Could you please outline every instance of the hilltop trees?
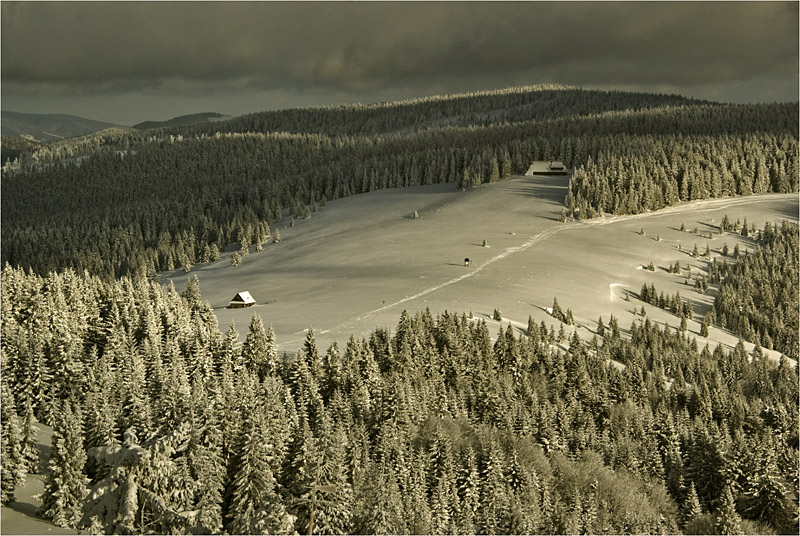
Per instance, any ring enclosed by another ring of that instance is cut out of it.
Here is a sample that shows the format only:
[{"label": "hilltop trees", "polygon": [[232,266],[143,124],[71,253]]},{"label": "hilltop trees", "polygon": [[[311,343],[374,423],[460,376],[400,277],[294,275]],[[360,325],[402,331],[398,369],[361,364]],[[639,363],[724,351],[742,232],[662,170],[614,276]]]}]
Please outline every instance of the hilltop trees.
[{"label": "hilltop trees", "polygon": [[[598,213],[633,213],[660,208],[681,201],[765,191],[797,192],[797,104],[729,105],[697,102],[670,96],[539,87],[384,105],[295,110],[246,116],[229,122],[58,142],[22,159],[16,171],[2,181],[2,260],[43,273],[69,267],[104,277],[147,276],[216,259],[217,252],[232,244],[260,244],[270,225],[289,217],[308,217],[310,205],[376,189],[443,183],[471,187],[524,171],[532,159],[559,159],[575,170],[565,202],[566,214],[589,218]],[[240,246],[240,258],[248,251]]]},{"label": "hilltop trees", "polygon": [[[613,149],[602,151],[576,168],[565,203],[568,211],[578,209],[582,214],[588,211],[630,214],[659,209],[677,202],[729,195],[747,195],[772,191],[788,192],[797,190],[797,177],[792,177],[786,170],[787,156],[783,149],[798,142],[790,137],[778,138],[747,135],[742,137],[700,135],[687,138],[648,135],[626,137],[613,144]],[[764,178],[768,176],[782,177],[773,184]],[[766,162],[772,162],[772,168],[767,171]],[[754,168],[758,168],[758,174],[750,172]],[[662,159],[655,155],[666,155]]]},{"label": "hilltop trees", "polygon": [[[730,106],[637,95],[550,93],[552,108],[536,100],[550,89],[377,107],[295,111],[246,117],[221,128],[219,136],[200,128],[174,134],[138,134],[126,141],[138,151],[120,159],[112,150],[119,138],[99,143],[81,163],[69,160],[88,141],[50,148],[57,152],[3,180],[3,256],[13,262],[2,270],[2,499],[5,504],[37,461],[34,420],[55,426],[41,513],[59,524],[105,532],[288,533],[313,529],[320,533],[467,533],[730,532],[756,527],[768,532],[797,533],[798,377],[788,358],[770,362],[762,345],[797,359],[797,226],[723,221],[723,230],[740,232],[749,244],[726,259],[695,256],[708,270],[694,277],[698,291],[717,288],[712,312],[702,303],[701,336],[715,323],[756,344],[754,349],[703,346],[686,330],[693,303],[644,284],[639,297],[680,317],[678,331],[642,315],[624,332],[613,315],[588,344],[566,328],[576,320],[553,299],[555,327],[529,320],[525,335],[502,325],[496,334],[470,314],[403,312],[393,333],[385,327],[322,351],[311,328],[297,354],[278,356],[274,332],[255,314],[240,346],[234,325],[222,334],[193,277],[182,294],[151,281],[157,271],[219,259],[219,250],[238,240],[237,259],[272,235],[268,225],[285,217],[305,217],[329,199],[382,188],[456,181],[466,188],[522,170],[530,159],[560,156],[576,169],[562,214],[631,213],[693,199],[797,188],[796,105]],[[454,122],[444,129],[416,127],[419,109]],[[100,192],[92,206],[83,205],[86,188]],[[518,106],[519,119],[499,106]],[[668,271],[681,274],[680,261]]]},{"label": "hilltop trees", "polygon": [[[705,295],[712,287],[716,292],[712,309],[702,316],[699,334],[707,338],[711,326],[716,324],[757,345],[779,351],[792,358],[797,356],[797,337],[798,313],[794,305],[798,298],[798,270],[797,266],[798,228],[796,224],[785,221],[777,226],[767,222],[754,239],[757,247],[750,253],[739,255],[737,243],[732,261],[721,261],[715,258],[707,262],[703,271],[694,276],[696,291]],[[673,296],[660,295],[654,286],[644,283],[639,294],[640,300],[670,311],[681,318],[681,331],[685,326],[685,319],[693,319],[692,300],[683,301],[679,293]],[[680,274],[680,261],[667,271]],[[723,228],[734,228],[726,216],[722,224]],[[707,247],[706,259],[710,257]]]}]

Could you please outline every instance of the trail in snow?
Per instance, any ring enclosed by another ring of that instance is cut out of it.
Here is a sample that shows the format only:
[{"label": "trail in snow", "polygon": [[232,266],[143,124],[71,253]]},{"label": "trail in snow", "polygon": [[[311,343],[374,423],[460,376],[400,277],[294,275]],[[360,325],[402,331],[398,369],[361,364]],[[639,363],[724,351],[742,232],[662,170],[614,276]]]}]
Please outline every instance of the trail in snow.
[{"label": "trail in snow", "polygon": [[489,265],[497,261],[505,258],[514,253],[525,250],[537,243],[548,238],[556,233],[572,227],[570,226],[565,226],[548,229],[536,235],[521,245],[505,249],[503,252],[485,261],[474,269],[460,276],[423,290],[415,295],[408,296],[396,302],[378,308],[352,320],[353,321],[359,321],[372,315],[392,308],[400,305],[406,302],[416,299],[473,276],[480,272]]},{"label": "trail in snow", "polygon": [[705,212],[741,205],[775,201],[776,194],[762,194],[742,197],[731,197],[699,200],[678,205],[663,208],[656,211],[630,215],[605,216],[582,222],[587,225],[604,225],[621,222],[647,218],[657,216],[679,214],[689,212]]},{"label": "trail in snow", "polygon": [[[527,241],[519,246],[507,248],[501,253],[487,260],[468,272],[462,275],[439,284],[425,289],[415,294],[373,310],[367,312],[357,317],[347,320],[332,328],[321,331],[321,333],[338,330],[363,320],[371,316],[399,306],[405,303],[422,297],[476,275],[488,266],[513,254],[523,251],[561,231],[573,228],[580,226],[579,222],[550,228],[532,237]],[[290,344],[295,341],[288,341],[282,344]]]},{"label": "trail in snow", "polygon": [[740,204],[774,200],[767,194],[767,198],[759,199],[753,197],[747,198],[729,198],[697,201],[684,205],[669,207],[658,211],[641,214],[606,217],[566,224],[548,229],[532,237],[522,245],[508,248],[501,253],[485,261],[474,269],[460,276],[428,288],[412,296],[406,297],[398,301],[368,312],[361,316],[350,320],[339,326],[362,320],[374,314],[382,312],[412,300],[416,299],[473,276],[480,272],[486,267],[515,253],[521,252],[561,231],[587,226],[600,225],[605,225],[656,216],[688,212],[695,212],[712,210]]},{"label": "trail in snow", "polygon": [[[320,331],[322,333],[339,330],[379,313],[392,309],[410,301],[412,301],[474,276],[488,266],[513,254],[524,251],[562,231],[584,227],[606,225],[673,214],[705,212],[738,205],[774,201],[774,194],[764,194],[756,196],[721,198],[701,200],[664,208],[657,211],[631,215],[604,216],[592,219],[569,223],[564,223],[545,230],[532,237],[521,245],[507,248],[501,253],[485,261],[474,269],[462,275],[439,284],[425,289],[413,295],[364,313],[360,316],[349,319],[331,328]],[[280,346],[300,343],[304,339],[281,342]]]}]

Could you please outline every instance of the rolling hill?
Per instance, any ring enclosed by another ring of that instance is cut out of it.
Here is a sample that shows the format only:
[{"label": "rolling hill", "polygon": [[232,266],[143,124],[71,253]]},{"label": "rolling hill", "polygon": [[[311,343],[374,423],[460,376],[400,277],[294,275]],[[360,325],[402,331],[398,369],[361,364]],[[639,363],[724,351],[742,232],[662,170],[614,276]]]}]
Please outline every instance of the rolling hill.
[{"label": "rolling hill", "polygon": [[233,116],[212,112],[199,113],[180,116],[164,121],[145,121],[132,126],[133,129],[142,130],[157,128],[185,126],[207,123],[214,123],[231,119]]},{"label": "rolling hill", "polygon": [[102,122],[64,114],[36,114],[2,111],[2,136],[19,137],[40,141],[51,141],[74,137],[81,136],[105,129],[120,126],[110,123]]}]

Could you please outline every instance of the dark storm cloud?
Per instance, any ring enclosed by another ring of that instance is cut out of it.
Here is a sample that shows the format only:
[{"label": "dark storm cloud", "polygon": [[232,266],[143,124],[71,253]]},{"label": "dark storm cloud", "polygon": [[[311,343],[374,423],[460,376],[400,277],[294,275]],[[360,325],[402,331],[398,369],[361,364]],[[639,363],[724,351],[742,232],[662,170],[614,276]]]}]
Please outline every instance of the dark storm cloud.
[{"label": "dark storm cloud", "polygon": [[761,2],[664,3],[458,2],[428,3],[284,3],[232,2],[168,3],[161,2],[83,3],[2,2],[2,73],[4,97],[25,93],[87,95],[139,91],[173,95],[225,93],[258,90],[353,93],[368,96],[394,88],[433,88],[446,91],[524,83],[555,82],[578,85],[665,86],[674,88],[743,82],[765,76],[797,87],[798,4]]}]

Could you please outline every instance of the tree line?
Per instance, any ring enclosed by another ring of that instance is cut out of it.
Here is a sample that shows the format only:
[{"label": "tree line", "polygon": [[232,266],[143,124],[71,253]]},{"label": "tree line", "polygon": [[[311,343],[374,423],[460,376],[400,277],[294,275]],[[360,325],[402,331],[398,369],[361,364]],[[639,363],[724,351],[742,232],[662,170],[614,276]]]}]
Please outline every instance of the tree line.
[{"label": "tree line", "polygon": [[727,196],[759,194],[774,192],[787,193],[797,191],[798,183],[797,137],[788,135],[775,137],[759,133],[742,137],[738,136],[625,136],[615,144],[578,165],[572,177],[565,203],[567,210],[581,217],[591,218],[600,213],[631,214],[660,209],[678,202]]}]

